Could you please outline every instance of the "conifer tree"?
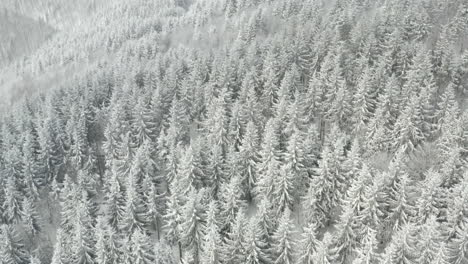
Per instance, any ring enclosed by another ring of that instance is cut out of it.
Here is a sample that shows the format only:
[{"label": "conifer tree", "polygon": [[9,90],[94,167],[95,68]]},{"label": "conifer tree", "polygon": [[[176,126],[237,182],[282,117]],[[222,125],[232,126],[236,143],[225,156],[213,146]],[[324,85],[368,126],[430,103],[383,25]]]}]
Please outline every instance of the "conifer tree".
[{"label": "conifer tree", "polygon": [[467,200],[468,202],[468,188],[467,190],[468,182],[468,173],[465,173],[463,181],[459,184],[453,188],[453,193],[447,196],[448,200],[448,206],[447,219],[449,230],[449,236],[452,237],[455,235],[457,229],[462,226],[468,213]]},{"label": "conifer tree", "polygon": [[221,236],[220,236],[218,219],[218,204],[216,200],[212,200],[209,205],[207,216],[206,231],[202,241],[202,250],[200,258],[200,262],[210,264],[216,264],[221,262],[220,255]]},{"label": "conifer tree", "polygon": [[225,180],[227,172],[227,166],[224,160],[223,151],[220,145],[212,145],[212,149],[209,153],[208,162],[206,170],[209,175],[207,178],[208,187],[209,185],[213,191],[214,196],[217,198],[222,184]]},{"label": "conifer tree", "polygon": [[115,230],[108,224],[108,220],[101,216],[97,219],[96,229],[95,227],[96,243],[95,247],[96,249],[96,264],[108,264],[117,262],[121,261],[122,255],[120,242],[117,234]]},{"label": "conifer tree", "polygon": [[276,227],[278,222],[278,218],[275,218],[276,213],[270,201],[266,199],[262,199],[259,203],[257,212],[256,216],[258,219],[258,223],[259,227],[260,237],[266,244],[266,248],[271,248],[272,238],[271,238]]},{"label": "conifer tree", "polygon": [[244,246],[245,242],[246,223],[245,214],[242,210],[239,210],[234,220],[231,224],[225,236],[222,247],[221,254],[223,261],[230,264],[239,263],[244,260],[245,252]]},{"label": "conifer tree", "polygon": [[284,157],[284,167],[292,174],[291,177],[292,178],[290,184],[298,191],[294,192],[292,199],[296,199],[295,200],[305,192],[305,188],[302,184],[308,181],[308,174],[306,166],[308,162],[310,162],[313,157],[308,156],[307,149],[304,147],[306,142],[305,143],[304,135],[302,131],[298,129],[293,129],[287,143],[286,150]]},{"label": "conifer tree", "polygon": [[445,195],[441,187],[442,181],[440,174],[432,169],[430,169],[426,174],[426,179],[422,183],[421,197],[417,200],[416,205],[418,221],[422,223],[424,222],[432,216],[439,216],[440,212],[441,205]]},{"label": "conifer tree", "polygon": [[155,118],[152,113],[149,102],[142,96],[138,96],[136,105],[133,110],[132,117],[132,123],[131,123],[134,136],[135,140],[136,140],[137,146],[141,146],[145,141],[154,141],[156,138],[156,123]]},{"label": "conifer tree", "polygon": [[227,123],[226,102],[224,101],[224,97],[227,93],[227,90],[222,90],[217,98],[213,98],[211,104],[208,105],[207,114],[207,119],[204,125],[207,135],[207,140],[209,145],[217,145],[223,148],[227,145],[228,141],[227,134]]},{"label": "conifer tree", "polygon": [[39,216],[37,210],[36,206],[34,202],[31,198],[27,197],[25,197],[22,204],[22,221],[25,227],[25,232],[26,230],[27,234],[33,237],[37,235],[41,230],[42,229]]},{"label": "conifer tree", "polygon": [[449,248],[447,256],[450,263],[460,264],[465,262],[468,261],[468,234],[467,230],[468,228],[468,224],[465,220],[462,225],[456,230],[455,236],[448,246]]},{"label": "conifer tree", "polygon": [[108,171],[109,175],[107,184],[108,188],[105,194],[103,208],[104,208],[105,216],[108,222],[113,229],[116,230],[121,226],[123,220],[125,207],[125,203],[122,189],[121,184],[118,180],[115,166],[113,166],[111,171]]},{"label": "conifer tree", "polygon": [[19,264],[28,263],[28,256],[23,244],[13,227],[4,224],[1,228],[0,238],[2,238],[0,246],[0,252],[2,256],[2,263],[9,264]]},{"label": "conifer tree", "polygon": [[257,195],[271,198],[273,190],[274,184],[274,180],[278,173],[280,156],[279,147],[280,147],[279,136],[277,132],[277,123],[276,119],[272,118],[268,122],[265,127],[264,137],[263,141],[261,145],[261,153],[260,151],[261,160],[258,166],[258,174]]},{"label": "conifer tree", "polygon": [[181,240],[184,248],[188,255],[196,262],[200,262],[200,255],[202,252],[202,242],[205,235],[206,221],[206,206],[203,202],[204,188],[198,192],[193,189],[189,193],[187,202],[183,209],[181,225]]},{"label": "conifer tree", "polygon": [[331,237],[329,233],[326,233],[321,241],[318,243],[316,251],[314,255],[313,256],[313,262],[311,263],[324,264],[329,264],[333,263],[329,258],[329,250],[328,248],[331,242]]},{"label": "conifer tree", "polygon": [[432,263],[436,258],[440,244],[439,232],[438,229],[439,225],[435,216],[431,216],[433,217],[428,218],[426,222],[422,226],[417,245],[418,245],[419,251],[418,249],[419,254],[416,261],[418,263]]},{"label": "conifer tree", "polygon": [[356,227],[357,223],[356,219],[354,215],[353,208],[348,205],[346,205],[342,214],[340,220],[338,224],[338,229],[336,235],[332,239],[332,243],[330,249],[330,253],[329,257],[334,261],[340,263],[344,263],[348,262],[353,255],[356,247],[358,243],[358,238],[359,234]]},{"label": "conifer tree", "polygon": [[57,231],[56,238],[56,242],[55,242],[53,254],[51,262],[53,264],[61,264],[68,263],[70,257],[67,253],[65,248],[64,245],[67,241],[64,241],[63,233],[62,229],[59,228]]},{"label": "conifer tree", "polygon": [[268,257],[267,249],[267,245],[262,233],[262,227],[258,219],[254,217],[255,218],[251,218],[246,228],[245,241],[245,263],[253,264],[270,263],[272,262]]},{"label": "conifer tree", "polygon": [[62,236],[63,235],[69,235],[72,231],[74,227],[74,221],[76,220],[77,214],[76,206],[78,203],[78,192],[74,182],[72,181],[70,177],[66,175],[64,180],[64,184],[63,188],[61,192],[61,211],[60,218],[61,222],[60,226],[63,232]]},{"label": "conifer tree", "polygon": [[222,190],[220,200],[221,207],[220,211],[220,215],[222,220],[223,225],[223,229],[233,223],[239,211],[243,208],[245,203],[242,199],[243,193],[240,177],[234,175],[228,183],[225,183],[221,189]]},{"label": "conifer tree", "polygon": [[308,264],[313,263],[314,259],[314,255],[317,250],[318,246],[321,242],[317,239],[317,232],[315,223],[310,222],[305,228],[298,243],[299,247],[298,258],[299,263],[304,264]]},{"label": "conifer tree", "polygon": [[17,184],[12,175],[5,180],[6,182],[3,187],[5,195],[5,199],[3,203],[4,214],[3,216],[6,222],[13,224],[19,222],[21,219],[21,193],[19,192]]},{"label": "conifer tree", "polygon": [[381,257],[379,253],[377,253],[377,249],[378,243],[376,237],[376,231],[371,228],[366,228],[366,232],[363,234],[363,238],[361,243],[361,247],[357,249],[356,255],[357,255],[352,264],[369,264],[380,263]]},{"label": "conifer tree", "polygon": [[160,239],[160,235],[161,229],[160,225],[162,214],[164,207],[164,194],[159,194],[157,187],[153,184],[149,178],[145,178],[144,184],[149,186],[145,195],[145,201],[147,204],[148,215],[149,225],[156,231],[158,240]]},{"label": "conifer tree", "polygon": [[354,130],[358,133],[363,130],[366,126],[367,121],[370,116],[370,111],[374,106],[370,99],[368,95],[370,89],[372,74],[368,67],[366,68],[360,78],[359,82],[357,86],[357,90],[353,97],[353,110],[352,119]]},{"label": "conifer tree", "polygon": [[201,166],[200,153],[198,147],[200,146],[189,146],[186,150],[181,160],[180,165],[177,176],[179,183],[174,191],[183,194],[187,194],[190,189],[193,188],[198,189],[202,187],[205,179],[205,174]]},{"label": "conifer tree", "polygon": [[242,167],[243,183],[248,187],[246,192],[251,198],[252,196],[253,189],[257,181],[257,165],[259,161],[258,148],[258,133],[255,125],[252,121],[248,122],[246,127],[246,131],[241,143],[239,157],[240,158],[239,162],[241,169]]},{"label": "conifer tree", "polygon": [[154,251],[154,263],[157,264],[174,264],[178,263],[174,260],[173,251],[171,247],[163,241],[155,244]]},{"label": "conifer tree", "polygon": [[402,146],[406,146],[411,150],[415,148],[420,142],[423,138],[421,127],[420,113],[421,109],[419,107],[417,98],[417,94],[413,93],[402,111],[402,112],[396,121],[393,132],[394,136],[395,144],[394,146],[396,149]]},{"label": "conifer tree", "polygon": [[414,205],[411,199],[411,191],[409,179],[407,174],[403,174],[400,178],[396,180],[395,184],[392,189],[389,203],[390,203],[390,214],[388,218],[389,222],[388,221],[389,226],[393,231],[397,231],[403,226],[407,225],[410,221],[410,219],[414,214]]},{"label": "conifer tree", "polygon": [[139,176],[138,169],[134,170],[135,166],[131,171],[131,175],[128,175],[125,193],[125,203],[123,215],[123,221],[120,228],[131,232],[136,229],[142,230],[148,222],[148,212],[146,206],[144,202],[144,195],[142,187],[142,182],[139,182]]},{"label": "conifer tree", "polygon": [[73,262],[83,264],[94,264],[95,260],[96,254],[94,246],[96,244],[93,226],[93,221],[90,210],[89,199],[84,190],[82,195],[81,193],[81,198],[78,202],[76,211],[77,217],[74,221],[73,232],[74,232],[73,237],[72,254]]},{"label": "conifer tree", "polygon": [[387,150],[390,145],[391,138],[390,135],[391,128],[389,125],[393,123],[393,118],[391,110],[397,106],[391,106],[390,96],[386,90],[379,98],[374,115],[370,120],[368,124],[367,129],[366,138],[370,139],[367,143],[367,152],[370,153]]},{"label": "conifer tree", "polygon": [[316,171],[317,176],[313,178],[310,184],[309,192],[306,196],[306,202],[311,204],[312,208],[307,206],[316,220],[320,226],[327,225],[330,219],[330,211],[338,204],[339,198],[337,191],[339,184],[337,177],[331,163],[332,163],[332,153],[327,145],[322,152],[322,160],[319,161],[319,166]]},{"label": "conifer tree", "polygon": [[291,210],[294,202],[294,185],[295,187],[294,180],[295,180],[293,172],[291,168],[287,166],[281,167],[278,176],[274,180],[273,199],[273,203],[277,209],[277,214],[279,215],[285,210]]},{"label": "conifer tree", "polygon": [[162,227],[166,232],[165,238],[171,246],[177,244],[180,257],[182,259],[182,250],[180,241],[181,237],[180,231],[181,233],[180,227],[182,219],[182,209],[180,205],[178,200],[177,195],[172,193],[169,196],[167,200],[167,209],[163,218],[165,221],[165,226]]},{"label": "conifer tree", "polygon": [[40,174],[39,166],[37,163],[37,154],[34,153],[35,149],[34,137],[30,133],[26,133],[23,145],[23,151],[22,170],[23,178],[25,182],[26,187],[29,189],[29,193],[34,196],[34,199],[38,198],[39,194],[39,186],[43,183],[43,179],[41,179]]},{"label": "conifer tree", "polygon": [[283,214],[279,221],[277,229],[272,237],[273,241],[273,245],[274,263],[284,263],[288,264],[290,263],[294,263],[295,257],[296,244],[294,230],[293,232],[294,225],[291,219],[291,214],[289,209],[286,209]]},{"label": "conifer tree", "polygon": [[417,257],[415,247],[415,227],[411,224],[407,224],[397,231],[392,239],[391,243],[387,248],[383,257],[383,263],[396,263],[400,264],[413,263],[416,257]]},{"label": "conifer tree", "polygon": [[132,234],[127,246],[127,251],[124,257],[125,261],[123,262],[126,264],[148,264],[152,263],[154,257],[153,254],[152,249],[148,235],[138,229],[136,229],[133,234]]}]

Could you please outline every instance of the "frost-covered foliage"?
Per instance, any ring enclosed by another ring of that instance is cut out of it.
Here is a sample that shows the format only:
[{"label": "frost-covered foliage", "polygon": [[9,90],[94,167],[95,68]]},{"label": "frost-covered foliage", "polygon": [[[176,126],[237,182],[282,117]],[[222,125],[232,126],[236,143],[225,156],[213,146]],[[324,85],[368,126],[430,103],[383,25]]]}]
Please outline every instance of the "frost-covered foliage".
[{"label": "frost-covered foliage", "polygon": [[[44,263],[83,264],[132,263],[257,264],[364,263],[468,263],[468,115],[467,110],[468,76],[468,4],[459,0],[374,0],[223,0],[119,0],[96,8],[95,15],[86,16],[69,31],[60,31],[31,55],[17,60],[0,72],[1,78],[10,78],[12,72],[34,84],[51,86],[16,103],[1,115],[0,125],[0,264]],[[18,1],[30,8],[30,1]]]}]

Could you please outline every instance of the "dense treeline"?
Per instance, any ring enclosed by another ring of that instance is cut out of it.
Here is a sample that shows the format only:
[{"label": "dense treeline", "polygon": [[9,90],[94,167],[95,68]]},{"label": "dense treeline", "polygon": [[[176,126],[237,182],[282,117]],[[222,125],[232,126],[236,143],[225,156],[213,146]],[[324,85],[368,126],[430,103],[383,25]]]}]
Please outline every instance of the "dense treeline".
[{"label": "dense treeline", "polygon": [[42,50],[16,66],[19,72],[33,72],[40,61],[41,71],[81,60],[101,47],[107,55],[95,60],[86,57],[85,69],[56,88],[24,100],[6,113],[1,121],[0,255],[2,264],[45,263],[230,263],[318,263],[402,263],[468,263],[468,116],[466,109],[468,86],[468,51],[465,47],[468,34],[468,4],[458,0],[432,1],[300,0],[152,1],[139,0],[128,4],[118,3],[91,19],[96,27],[86,26],[65,38],[59,35],[47,45],[64,45]]}]

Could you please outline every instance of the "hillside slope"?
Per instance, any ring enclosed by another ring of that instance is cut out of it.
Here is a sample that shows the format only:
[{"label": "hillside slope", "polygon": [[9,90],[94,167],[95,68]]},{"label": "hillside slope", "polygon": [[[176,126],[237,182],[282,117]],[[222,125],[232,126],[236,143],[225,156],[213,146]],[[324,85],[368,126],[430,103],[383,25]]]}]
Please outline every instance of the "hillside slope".
[{"label": "hillside slope", "polygon": [[67,30],[60,30],[29,55],[2,68],[0,78],[3,99],[11,95],[10,105],[2,111],[0,122],[0,256],[9,264],[58,263],[154,263],[235,264],[248,263],[353,264],[468,263],[468,114],[467,110],[468,76],[468,4],[461,0],[333,0],[118,0],[101,6]]},{"label": "hillside slope", "polygon": [[0,39],[0,66],[3,66],[12,62],[16,59],[24,55],[28,55],[35,50],[51,36],[54,32],[53,28],[52,28],[43,22],[34,20],[10,11],[6,9],[0,9],[0,35],[2,36]]}]

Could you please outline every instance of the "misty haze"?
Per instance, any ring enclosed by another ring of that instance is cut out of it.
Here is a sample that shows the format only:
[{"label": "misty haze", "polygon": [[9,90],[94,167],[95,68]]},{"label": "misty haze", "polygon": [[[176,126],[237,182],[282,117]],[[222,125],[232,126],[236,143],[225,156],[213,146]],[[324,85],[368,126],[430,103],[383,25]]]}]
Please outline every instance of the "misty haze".
[{"label": "misty haze", "polygon": [[468,0],[0,0],[0,264],[468,264]]}]

